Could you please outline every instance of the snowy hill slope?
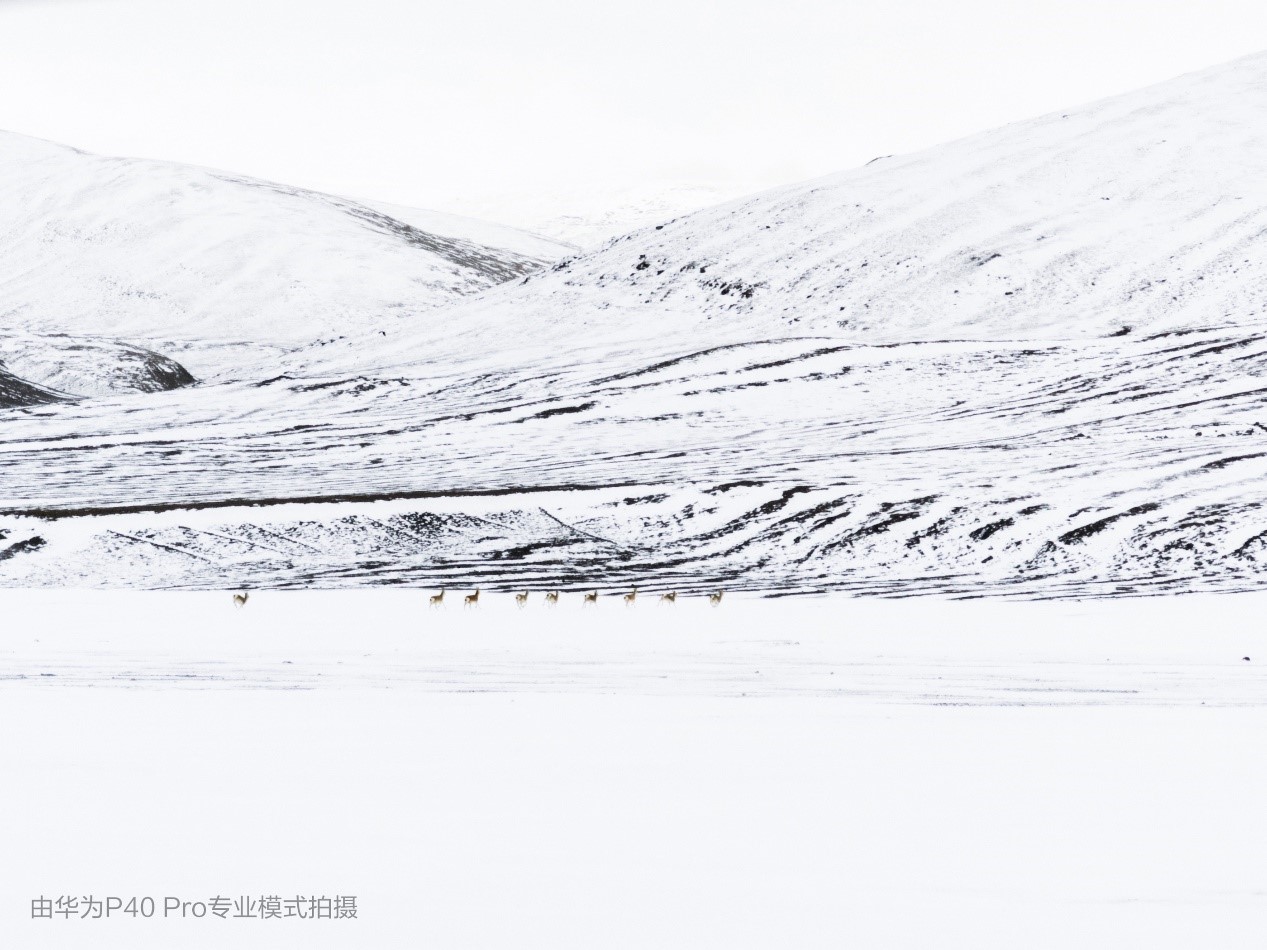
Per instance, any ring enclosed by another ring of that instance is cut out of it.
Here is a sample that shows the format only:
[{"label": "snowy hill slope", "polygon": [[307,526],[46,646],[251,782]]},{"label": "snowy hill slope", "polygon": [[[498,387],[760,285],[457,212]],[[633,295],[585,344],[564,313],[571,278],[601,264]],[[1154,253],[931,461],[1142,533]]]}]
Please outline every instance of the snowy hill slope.
[{"label": "snowy hill slope", "polygon": [[164,392],[14,408],[3,418],[0,583],[213,587],[395,584],[678,588],[1056,596],[1261,587],[1267,567],[1267,341],[1260,200],[1267,175],[1267,57],[1259,56],[1120,98],[720,207],[636,233],[441,310],[432,321],[402,318],[282,353],[236,377]]},{"label": "snowy hill slope", "polygon": [[1047,339],[1215,326],[1264,318],[1267,282],[1267,55],[1259,55],[1142,91],[1002,128],[912,155],[882,158],[853,171],[735,201],[627,235],[531,280],[516,298],[516,313],[531,312],[562,335],[598,331],[623,322],[637,322],[647,333],[829,334],[872,343],[922,339]]},{"label": "snowy hill slope", "polygon": [[35,331],[123,337],[139,342],[175,339],[301,343],[372,327],[389,315],[418,317],[459,297],[523,275],[571,249],[512,229],[441,215],[428,216],[444,229],[435,234],[354,201],[199,168],[142,160],[101,157],[18,135],[0,132],[0,313],[6,326]]}]

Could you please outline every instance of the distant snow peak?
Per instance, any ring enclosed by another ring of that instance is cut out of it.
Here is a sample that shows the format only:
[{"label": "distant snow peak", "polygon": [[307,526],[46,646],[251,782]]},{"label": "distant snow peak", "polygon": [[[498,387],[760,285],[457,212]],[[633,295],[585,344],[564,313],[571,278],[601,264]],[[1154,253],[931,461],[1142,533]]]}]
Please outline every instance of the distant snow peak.
[{"label": "distant snow peak", "polygon": [[588,186],[566,191],[557,190],[451,201],[450,206],[461,212],[515,223],[534,232],[587,249],[596,247],[631,231],[660,224],[667,220],[749,194],[769,186],[768,182],[742,181],[677,181],[607,186]]}]

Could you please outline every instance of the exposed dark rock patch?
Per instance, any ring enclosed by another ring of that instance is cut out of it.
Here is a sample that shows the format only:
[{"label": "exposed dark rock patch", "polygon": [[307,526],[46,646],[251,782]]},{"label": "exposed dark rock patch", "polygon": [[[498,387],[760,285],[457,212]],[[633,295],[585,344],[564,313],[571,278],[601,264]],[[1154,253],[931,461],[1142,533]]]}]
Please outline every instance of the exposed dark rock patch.
[{"label": "exposed dark rock patch", "polygon": [[40,405],[68,400],[70,397],[36,385],[14,375],[0,366],[0,408],[10,408]]},{"label": "exposed dark rock patch", "polygon": [[0,561],[4,561],[21,554],[37,550],[43,547],[46,543],[42,537],[34,536],[33,537],[11,544],[0,550]]}]

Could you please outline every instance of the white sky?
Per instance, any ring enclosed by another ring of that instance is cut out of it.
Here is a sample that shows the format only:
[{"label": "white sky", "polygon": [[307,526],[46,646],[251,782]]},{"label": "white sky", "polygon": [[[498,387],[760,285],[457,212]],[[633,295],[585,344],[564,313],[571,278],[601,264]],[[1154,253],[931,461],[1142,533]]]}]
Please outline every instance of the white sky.
[{"label": "white sky", "polygon": [[530,0],[201,0],[0,0],[0,127],[103,152],[188,161],[347,194],[440,208],[455,199],[678,181],[778,184],[851,167],[880,154],[908,151],[1003,123],[1145,85],[1267,47],[1267,4],[1228,0],[964,0]]}]

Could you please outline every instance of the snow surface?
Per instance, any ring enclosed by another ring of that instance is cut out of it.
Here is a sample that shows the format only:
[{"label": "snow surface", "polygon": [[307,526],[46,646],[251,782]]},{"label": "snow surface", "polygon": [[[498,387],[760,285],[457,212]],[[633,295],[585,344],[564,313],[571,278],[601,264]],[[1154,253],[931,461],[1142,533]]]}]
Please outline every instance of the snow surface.
[{"label": "snow surface", "polygon": [[[200,385],[147,394],[34,404],[7,411],[0,455],[6,486],[0,509],[0,583],[11,586],[284,587],[480,583],[492,589],[580,587],[797,592],[828,590],[1044,597],[1259,588],[1267,551],[1263,485],[1267,469],[1267,361],[1259,199],[1267,177],[1267,54],[1131,94],[686,216],[416,316],[322,262],[320,271],[359,317],[342,332],[303,343],[269,343],[307,333],[309,310],[270,296],[276,320],[251,318],[238,339],[202,342],[203,321],[172,315],[186,342],[160,351],[192,370]],[[367,220],[331,199],[219,178],[214,187],[352,222]],[[29,167],[50,183],[85,159],[57,151]],[[395,250],[372,261],[400,276],[394,255],[410,242],[370,229]],[[333,234],[324,217],[310,239]],[[153,189],[148,172],[125,180]]]},{"label": "snow surface", "polygon": [[[1262,594],[1069,603],[814,598],[624,605],[615,597],[585,609],[576,595],[551,608],[486,595],[477,609],[427,608],[425,591],[257,593],[239,610],[226,594],[6,591],[0,600],[9,628],[0,651],[0,759],[5,764],[0,819],[0,934],[18,947],[419,947],[768,947],[981,948],[1258,947],[1267,919],[1265,764],[1251,740],[1267,725]],[[29,900],[44,894],[179,896],[191,900],[237,894],[356,894],[357,921],[29,920]]]}]

